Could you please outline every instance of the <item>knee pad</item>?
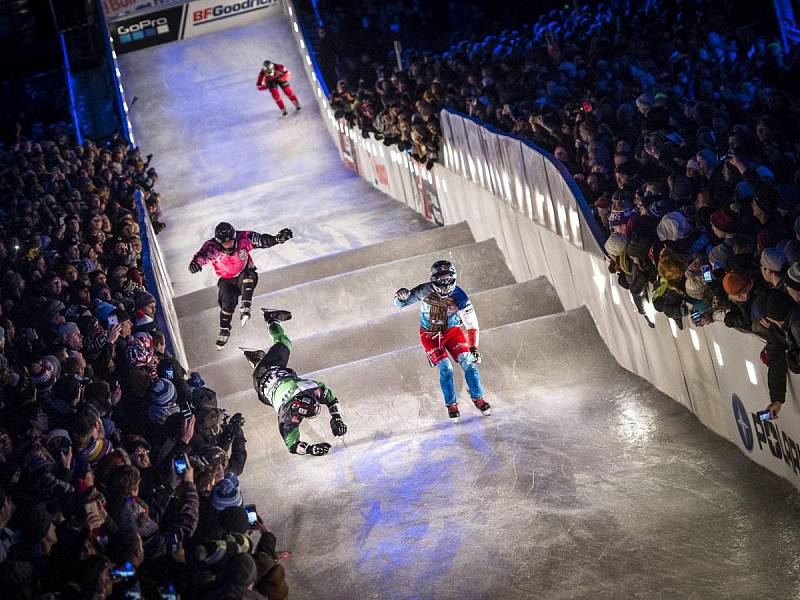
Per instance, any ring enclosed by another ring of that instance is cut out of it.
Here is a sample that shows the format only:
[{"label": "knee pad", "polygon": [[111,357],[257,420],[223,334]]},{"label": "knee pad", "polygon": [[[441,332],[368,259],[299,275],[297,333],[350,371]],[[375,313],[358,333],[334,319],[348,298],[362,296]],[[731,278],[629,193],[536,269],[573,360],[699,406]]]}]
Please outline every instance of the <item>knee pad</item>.
[{"label": "knee pad", "polygon": [[466,371],[475,364],[470,353],[465,351],[464,353],[459,354],[457,359],[462,369]]},{"label": "knee pad", "polygon": [[446,358],[439,362],[436,366],[442,376],[452,375],[454,370],[451,361]]}]

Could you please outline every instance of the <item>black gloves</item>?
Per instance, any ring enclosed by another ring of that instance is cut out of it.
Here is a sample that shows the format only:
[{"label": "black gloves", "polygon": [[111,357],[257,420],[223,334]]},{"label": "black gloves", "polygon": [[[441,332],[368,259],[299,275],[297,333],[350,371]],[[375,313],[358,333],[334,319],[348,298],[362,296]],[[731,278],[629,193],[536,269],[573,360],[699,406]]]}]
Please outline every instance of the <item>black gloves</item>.
[{"label": "black gloves", "polygon": [[330,418],[330,424],[332,433],[336,437],[344,436],[347,431],[347,426],[339,416]]},{"label": "black gloves", "polygon": [[401,301],[406,301],[410,296],[410,291],[406,288],[401,288],[396,291],[396,298]]},{"label": "black gloves", "polygon": [[306,454],[314,456],[321,456],[325,455],[330,451],[331,445],[327,443],[320,443],[316,444],[310,445],[306,448]]},{"label": "black gloves", "polygon": [[229,421],[229,425],[236,428],[242,428],[245,423],[245,419],[242,414],[237,412],[231,417]]},{"label": "black gloves", "polygon": [[194,274],[200,271],[201,271],[201,265],[194,260],[192,260],[189,264],[188,270],[189,268],[190,273]]},{"label": "black gloves", "polygon": [[477,364],[481,363],[482,359],[482,356],[477,347],[473,346],[474,347],[470,347],[470,352],[472,356],[473,362]]},{"label": "black gloves", "polygon": [[287,228],[283,228],[285,229],[281,229],[275,237],[278,243],[284,243],[293,237],[293,233],[291,229]]}]

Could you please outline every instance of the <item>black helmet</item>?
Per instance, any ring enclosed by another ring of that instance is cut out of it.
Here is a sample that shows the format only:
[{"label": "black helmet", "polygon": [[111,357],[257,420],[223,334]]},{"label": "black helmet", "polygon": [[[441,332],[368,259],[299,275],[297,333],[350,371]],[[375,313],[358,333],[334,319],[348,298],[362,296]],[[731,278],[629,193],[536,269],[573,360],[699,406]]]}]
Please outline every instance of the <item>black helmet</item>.
[{"label": "black helmet", "polygon": [[319,388],[315,389],[305,391],[294,398],[290,406],[290,412],[293,417],[308,418],[314,418],[320,413]]},{"label": "black helmet", "polygon": [[457,273],[455,268],[451,262],[445,260],[441,260],[434,263],[431,268],[430,280],[434,289],[440,296],[445,297],[450,295],[455,287]]},{"label": "black helmet", "polygon": [[266,71],[268,75],[272,75],[275,71],[275,66],[273,62],[268,60],[265,60],[262,65],[264,70]]},{"label": "black helmet", "polygon": [[222,222],[217,225],[215,229],[214,236],[215,240],[221,244],[224,242],[234,240],[236,235],[236,231],[232,225],[226,222]]}]

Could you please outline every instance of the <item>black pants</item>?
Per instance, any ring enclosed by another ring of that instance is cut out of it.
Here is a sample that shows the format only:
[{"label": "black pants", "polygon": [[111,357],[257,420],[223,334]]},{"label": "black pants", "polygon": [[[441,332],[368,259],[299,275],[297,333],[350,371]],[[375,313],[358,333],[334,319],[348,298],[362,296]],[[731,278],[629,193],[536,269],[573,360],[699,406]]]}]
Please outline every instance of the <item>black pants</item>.
[{"label": "black pants", "polygon": [[255,267],[247,267],[236,277],[226,279],[221,277],[218,281],[218,303],[220,308],[227,313],[232,313],[238,304],[240,295],[243,302],[251,303],[254,291],[258,281],[258,275]]}]

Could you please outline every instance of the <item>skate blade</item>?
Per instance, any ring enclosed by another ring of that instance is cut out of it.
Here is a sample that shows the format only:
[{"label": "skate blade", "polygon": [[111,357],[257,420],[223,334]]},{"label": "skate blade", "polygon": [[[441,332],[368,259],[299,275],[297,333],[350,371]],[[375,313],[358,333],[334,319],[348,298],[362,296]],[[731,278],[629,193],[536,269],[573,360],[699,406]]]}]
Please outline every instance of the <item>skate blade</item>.
[{"label": "skate blade", "polygon": [[247,322],[249,321],[250,317],[251,316],[242,316],[241,319],[241,327],[244,327]]},{"label": "skate blade", "polygon": [[454,424],[456,424],[460,422],[460,416],[458,417],[450,418],[450,421]]},{"label": "skate blade", "polygon": [[491,414],[491,408],[488,409],[484,411],[481,411],[484,416],[490,416]]},{"label": "skate blade", "polygon": [[217,351],[221,351],[224,347],[224,345],[221,345],[217,344],[216,347]]}]

